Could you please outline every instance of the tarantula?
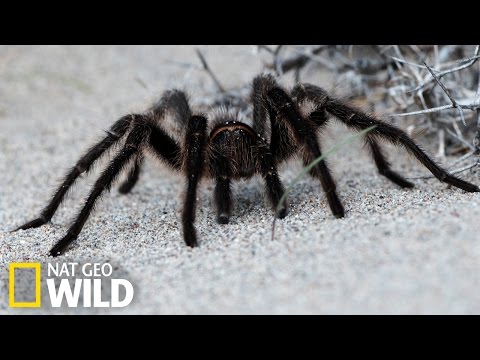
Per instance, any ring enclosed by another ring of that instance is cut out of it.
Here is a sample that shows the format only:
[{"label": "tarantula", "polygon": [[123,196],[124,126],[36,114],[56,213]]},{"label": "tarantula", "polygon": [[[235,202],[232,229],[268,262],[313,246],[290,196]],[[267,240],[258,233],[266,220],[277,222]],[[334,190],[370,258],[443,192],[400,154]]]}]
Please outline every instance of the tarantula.
[{"label": "tarantula", "polygon": [[[21,226],[16,230],[40,227],[49,222],[68,191],[82,173],[87,173],[106,150],[121,142],[123,146],[96,181],[83,207],[66,234],[50,251],[50,255],[58,256],[78,237],[96,202],[102,193],[109,190],[119,174],[128,169],[127,178],[118,191],[128,193],[137,182],[145,153],[149,152],[163,161],[171,170],[183,172],[187,181],[187,185],[182,214],[183,239],[187,245],[193,247],[197,245],[197,237],[194,225],[198,182],[203,178],[209,178],[215,181],[214,199],[217,210],[217,219],[220,224],[227,224],[231,215],[232,205],[231,181],[239,179],[247,179],[257,174],[262,174],[271,206],[275,209],[285,190],[277,171],[277,166],[296,155],[300,156],[306,166],[321,155],[319,134],[331,115],[353,130],[360,130],[375,126],[364,138],[380,174],[403,188],[410,188],[414,185],[393,170],[379,143],[381,139],[402,146],[430,171],[439,180],[469,192],[479,192],[479,187],[453,176],[439,166],[403,131],[332,97],[320,87],[309,84],[298,84],[289,92],[278,85],[272,75],[259,75],[253,80],[251,98],[253,109],[253,126],[249,126],[230,113],[219,115],[209,124],[206,115],[192,113],[186,95],[179,90],[167,91],[146,113],[127,115],[116,121],[101,141],[89,149],[86,153],[66,175],[50,202],[43,210],[40,217]],[[344,217],[344,208],[336,190],[335,182],[325,161],[321,161],[310,172],[311,176],[319,179],[332,212],[338,218]],[[167,115],[172,115],[176,122],[181,128],[181,139],[176,139],[168,134],[162,124]],[[287,214],[286,204],[275,215],[283,219]],[[304,113],[305,103],[309,103],[312,110]]]}]

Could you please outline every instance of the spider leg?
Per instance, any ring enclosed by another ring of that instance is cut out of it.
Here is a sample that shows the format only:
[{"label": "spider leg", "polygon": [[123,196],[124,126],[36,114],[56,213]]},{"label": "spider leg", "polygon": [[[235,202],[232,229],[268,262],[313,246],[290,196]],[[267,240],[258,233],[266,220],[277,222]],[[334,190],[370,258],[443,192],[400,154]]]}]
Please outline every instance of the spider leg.
[{"label": "spider leg", "polygon": [[141,115],[127,115],[118,120],[110,129],[102,140],[90,148],[80,159],[76,164],[65,176],[61,184],[46,207],[42,211],[40,217],[29,222],[17,228],[15,231],[39,227],[49,222],[64,199],[68,191],[76,181],[81,174],[89,172],[96,161],[109,149],[121,140],[129,128],[131,123]]},{"label": "spider leg", "polygon": [[231,180],[228,178],[218,178],[216,181],[214,196],[218,214],[217,219],[218,223],[223,224],[228,224],[230,218],[233,200],[231,188]]},{"label": "spider leg", "polygon": [[366,142],[370,149],[370,152],[378,169],[379,173],[399,186],[403,188],[410,188],[414,187],[414,184],[407,180],[402,176],[397,173],[391,169],[391,165],[387,158],[383,152],[379,144],[374,137],[366,135]]},{"label": "spider leg", "polygon": [[[304,157],[304,161],[314,160],[322,155],[314,127],[309,124],[302,116],[296,105],[292,99],[284,90],[277,86],[271,88],[267,90],[267,95],[271,104],[280,116],[279,117],[287,122],[291,127],[298,142],[303,145],[305,153]],[[344,217],[344,208],[336,192],[336,185],[330,172],[325,160],[321,160],[311,172],[312,175],[319,178],[326,195],[333,214],[337,217]]]},{"label": "spider leg", "polygon": [[468,192],[479,192],[480,188],[466,181],[460,179],[450,174],[442,168],[431,158],[403,131],[396,127],[383,122],[337,100],[328,97],[325,101],[325,107],[328,112],[353,129],[362,130],[374,125],[377,125],[369,134],[371,137],[384,139],[396,145],[401,145],[431,172],[435,177],[441,181],[449,184]]},{"label": "spider leg", "polygon": [[158,126],[152,126],[151,131],[149,144],[150,148],[155,156],[169,166],[173,170],[179,171],[181,168],[181,151],[179,146],[176,141],[172,138],[163,130]]},{"label": "spider leg", "polygon": [[[272,206],[272,207],[275,212],[285,191],[284,187],[279,177],[273,156],[267,146],[261,146],[261,144],[258,148],[258,155],[260,167],[260,170],[264,179],[268,197]],[[286,216],[288,212],[288,207],[286,199],[285,202],[279,212],[275,214],[278,218],[282,219]]]},{"label": "spider leg", "polygon": [[[159,158],[173,169],[179,171],[181,166],[180,161],[180,149],[177,143],[160,128],[160,127],[152,125],[149,146]],[[119,192],[123,194],[130,192],[138,180],[144,158],[139,153],[124,183],[119,187]]]},{"label": "spider leg", "polygon": [[[176,122],[180,125],[182,129],[186,127],[188,120],[191,116],[191,112],[187,95],[183,92],[179,90],[167,90],[162,95],[160,99],[152,105],[151,110],[157,123],[159,123],[164,119],[168,112],[170,112]],[[144,159],[140,155],[134,163],[124,183],[119,188],[119,192],[123,194],[129,193],[136,184],[139,178]]]},{"label": "spider leg", "polygon": [[77,238],[93,209],[96,202],[105,190],[109,191],[113,183],[117,177],[125,167],[135,156],[149,135],[151,128],[146,124],[135,124],[128,136],[124,146],[104,170],[94,185],[82,209],[75,220],[70,227],[66,235],[59,241],[55,245],[50,251],[50,256],[57,256],[64,252],[69,245]]},{"label": "spider leg", "polygon": [[276,164],[280,163],[296,152],[297,148],[294,141],[288,136],[289,132],[288,125],[277,119],[277,112],[268,104],[267,90],[276,86],[276,81],[270,76],[257,76],[253,81],[251,97],[251,101],[253,105],[253,129],[262,139],[267,138],[266,122],[270,118],[270,151]]},{"label": "spider leg", "polygon": [[218,153],[212,158],[213,164],[214,175],[216,183],[214,193],[214,199],[217,211],[217,221],[221,224],[228,224],[231,214],[233,199],[231,188],[231,169],[227,158]]},{"label": "spider leg", "polygon": [[251,102],[253,105],[253,128],[255,132],[265,139],[266,135],[266,122],[268,118],[268,107],[264,104],[266,104],[266,100],[264,97],[267,88],[275,85],[273,78],[266,76],[258,76],[254,78],[252,85]]},{"label": "spider leg", "polygon": [[173,116],[175,121],[180,124],[184,130],[188,124],[188,120],[192,117],[192,113],[189,104],[188,100],[188,96],[182,91],[178,90],[166,90],[162,95],[158,102],[153,105],[151,109],[159,121],[163,119],[166,116],[167,112],[171,112]]},{"label": "spider leg", "polygon": [[119,192],[122,194],[128,194],[136,184],[139,178],[143,161],[144,160],[142,156],[138,155],[133,164],[128,174],[126,179],[119,188]]},{"label": "spider leg", "polygon": [[[313,177],[319,179],[325,192],[331,209],[333,214],[338,218],[344,217],[344,208],[336,192],[336,185],[334,180],[329,169],[327,162],[323,160],[318,163],[318,165],[312,168],[309,173]],[[303,163],[305,167],[322,155],[322,154],[319,142],[316,146],[312,146],[312,151],[304,152],[303,157]]]},{"label": "spider leg", "polygon": [[183,234],[185,242],[188,246],[193,247],[197,246],[197,237],[194,225],[195,217],[197,191],[198,183],[202,175],[203,171],[205,155],[205,148],[207,140],[206,127],[207,129],[207,119],[203,116],[192,116],[188,121],[186,133],[185,152],[185,168],[187,179],[187,188],[182,215]]},{"label": "spider leg", "polygon": [[[328,95],[326,91],[317,86],[309,84],[297,84],[292,91],[292,96],[302,103],[305,99],[311,101],[316,105],[316,109],[310,114],[310,119],[314,122],[316,126],[320,128],[329,120],[324,105]],[[375,163],[380,174],[384,176],[396,184],[404,188],[410,188],[414,186],[413,184],[391,169],[391,165],[377,140],[368,133],[365,137],[366,142]]]}]

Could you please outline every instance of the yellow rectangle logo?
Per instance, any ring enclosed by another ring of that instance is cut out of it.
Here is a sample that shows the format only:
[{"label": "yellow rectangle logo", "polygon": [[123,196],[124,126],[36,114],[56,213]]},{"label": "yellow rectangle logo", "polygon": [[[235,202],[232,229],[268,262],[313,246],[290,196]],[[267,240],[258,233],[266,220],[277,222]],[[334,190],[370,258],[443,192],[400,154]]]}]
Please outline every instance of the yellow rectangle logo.
[{"label": "yellow rectangle logo", "polygon": [[[9,306],[13,308],[39,308],[41,305],[41,263],[11,263],[9,269]],[[15,302],[15,269],[35,269],[35,301],[31,302]]]}]

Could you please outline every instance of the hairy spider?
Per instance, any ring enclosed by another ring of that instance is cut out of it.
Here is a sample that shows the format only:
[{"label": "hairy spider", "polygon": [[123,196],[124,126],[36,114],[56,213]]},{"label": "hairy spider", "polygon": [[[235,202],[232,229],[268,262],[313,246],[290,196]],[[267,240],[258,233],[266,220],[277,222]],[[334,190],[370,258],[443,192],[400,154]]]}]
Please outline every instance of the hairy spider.
[{"label": "hairy spider", "polygon": [[[403,131],[331,97],[320,87],[309,84],[298,84],[289,92],[279,86],[271,75],[259,75],[253,81],[251,100],[253,107],[253,127],[241,122],[231,112],[216,116],[210,125],[206,116],[192,113],[186,95],[178,90],[168,91],[145,113],[124,116],[114,123],[103,139],[89,150],[66,175],[50,202],[43,210],[40,217],[21,226],[16,230],[40,227],[50,221],[69,189],[81,174],[89,171],[94,163],[111,147],[121,142],[122,147],[104,170],[94,185],[83,207],[66,234],[50,251],[50,255],[58,256],[78,237],[96,202],[103,192],[109,190],[119,174],[128,169],[126,181],[120,186],[120,193],[128,193],[137,182],[144,156],[147,151],[160,159],[173,170],[183,172],[187,181],[187,186],[182,215],[183,234],[186,245],[193,247],[197,245],[197,237],[194,225],[198,182],[203,178],[211,178],[216,182],[214,196],[219,223],[228,224],[232,208],[231,180],[251,178],[255,174],[262,174],[271,206],[275,209],[284,192],[284,188],[277,172],[277,166],[296,155],[300,155],[305,165],[322,155],[318,135],[331,115],[353,130],[361,130],[376,125],[374,129],[365,135],[365,140],[380,174],[403,188],[412,188],[413,184],[393,171],[379,143],[380,139],[402,146],[430,171],[439,180],[469,192],[479,192],[480,188],[450,174],[438,165]],[[339,218],[344,216],[344,209],[326,161],[322,161],[310,171],[310,175],[319,179],[333,214]],[[179,140],[169,135],[161,125],[167,115],[172,115],[181,129]],[[280,218],[285,217],[288,209],[285,205],[276,215]],[[312,109],[306,115],[301,110],[308,101]]]}]

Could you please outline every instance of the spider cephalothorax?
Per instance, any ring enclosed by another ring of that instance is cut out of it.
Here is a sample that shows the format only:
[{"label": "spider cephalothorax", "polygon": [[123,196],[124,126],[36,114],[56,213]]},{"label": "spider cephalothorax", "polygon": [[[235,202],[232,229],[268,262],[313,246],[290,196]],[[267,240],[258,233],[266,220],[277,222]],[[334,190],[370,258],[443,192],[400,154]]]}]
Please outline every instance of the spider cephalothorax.
[{"label": "spider cephalothorax", "polygon": [[[439,180],[469,192],[479,192],[480,188],[448,173],[438,165],[403,131],[331,97],[322,88],[309,84],[298,84],[289,92],[278,85],[271,75],[260,75],[253,80],[251,98],[253,109],[252,127],[241,121],[233,114],[228,112],[217,114],[209,126],[206,115],[192,114],[186,95],[178,90],[168,91],[145,113],[124,116],[113,125],[102,140],[91,148],[87,152],[67,174],[50,202],[43,210],[40,217],[17,228],[26,229],[38,227],[50,221],[69,189],[81,174],[89,171],[94,163],[111,147],[121,142],[122,147],[102,173],[94,185],[82,209],[66,234],[49,252],[53,257],[61,254],[79,235],[97,200],[104,191],[109,190],[116,179],[123,171],[128,170],[127,179],[120,187],[120,192],[128,193],[137,182],[144,155],[148,152],[159,158],[173,170],[183,172],[187,182],[187,187],[182,214],[183,237],[188,246],[197,246],[197,239],[194,223],[198,182],[204,177],[215,180],[214,200],[216,205],[219,223],[228,224],[232,208],[231,181],[259,174],[264,178],[266,191],[271,205],[275,210],[284,192],[284,188],[277,172],[278,165],[298,154],[306,165],[322,155],[318,134],[332,116],[354,130],[363,130],[376,125],[373,129],[365,135],[365,140],[379,172],[396,184],[405,188],[413,187],[412,183],[393,171],[379,144],[380,139],[402,146],[415,157]],[[337,217],[344,217],[344,209],[326,161],[321,161],[310,171],[310,175],[320,180],[333,214]],[[169,135],[162,124],[167,116],[172,116],[181,129],[178,137]],[[288,208],[284,207],[275,214],[281,218],[286,216]],[[306,113],[301,110],[307,102],[311,110]]]}]

